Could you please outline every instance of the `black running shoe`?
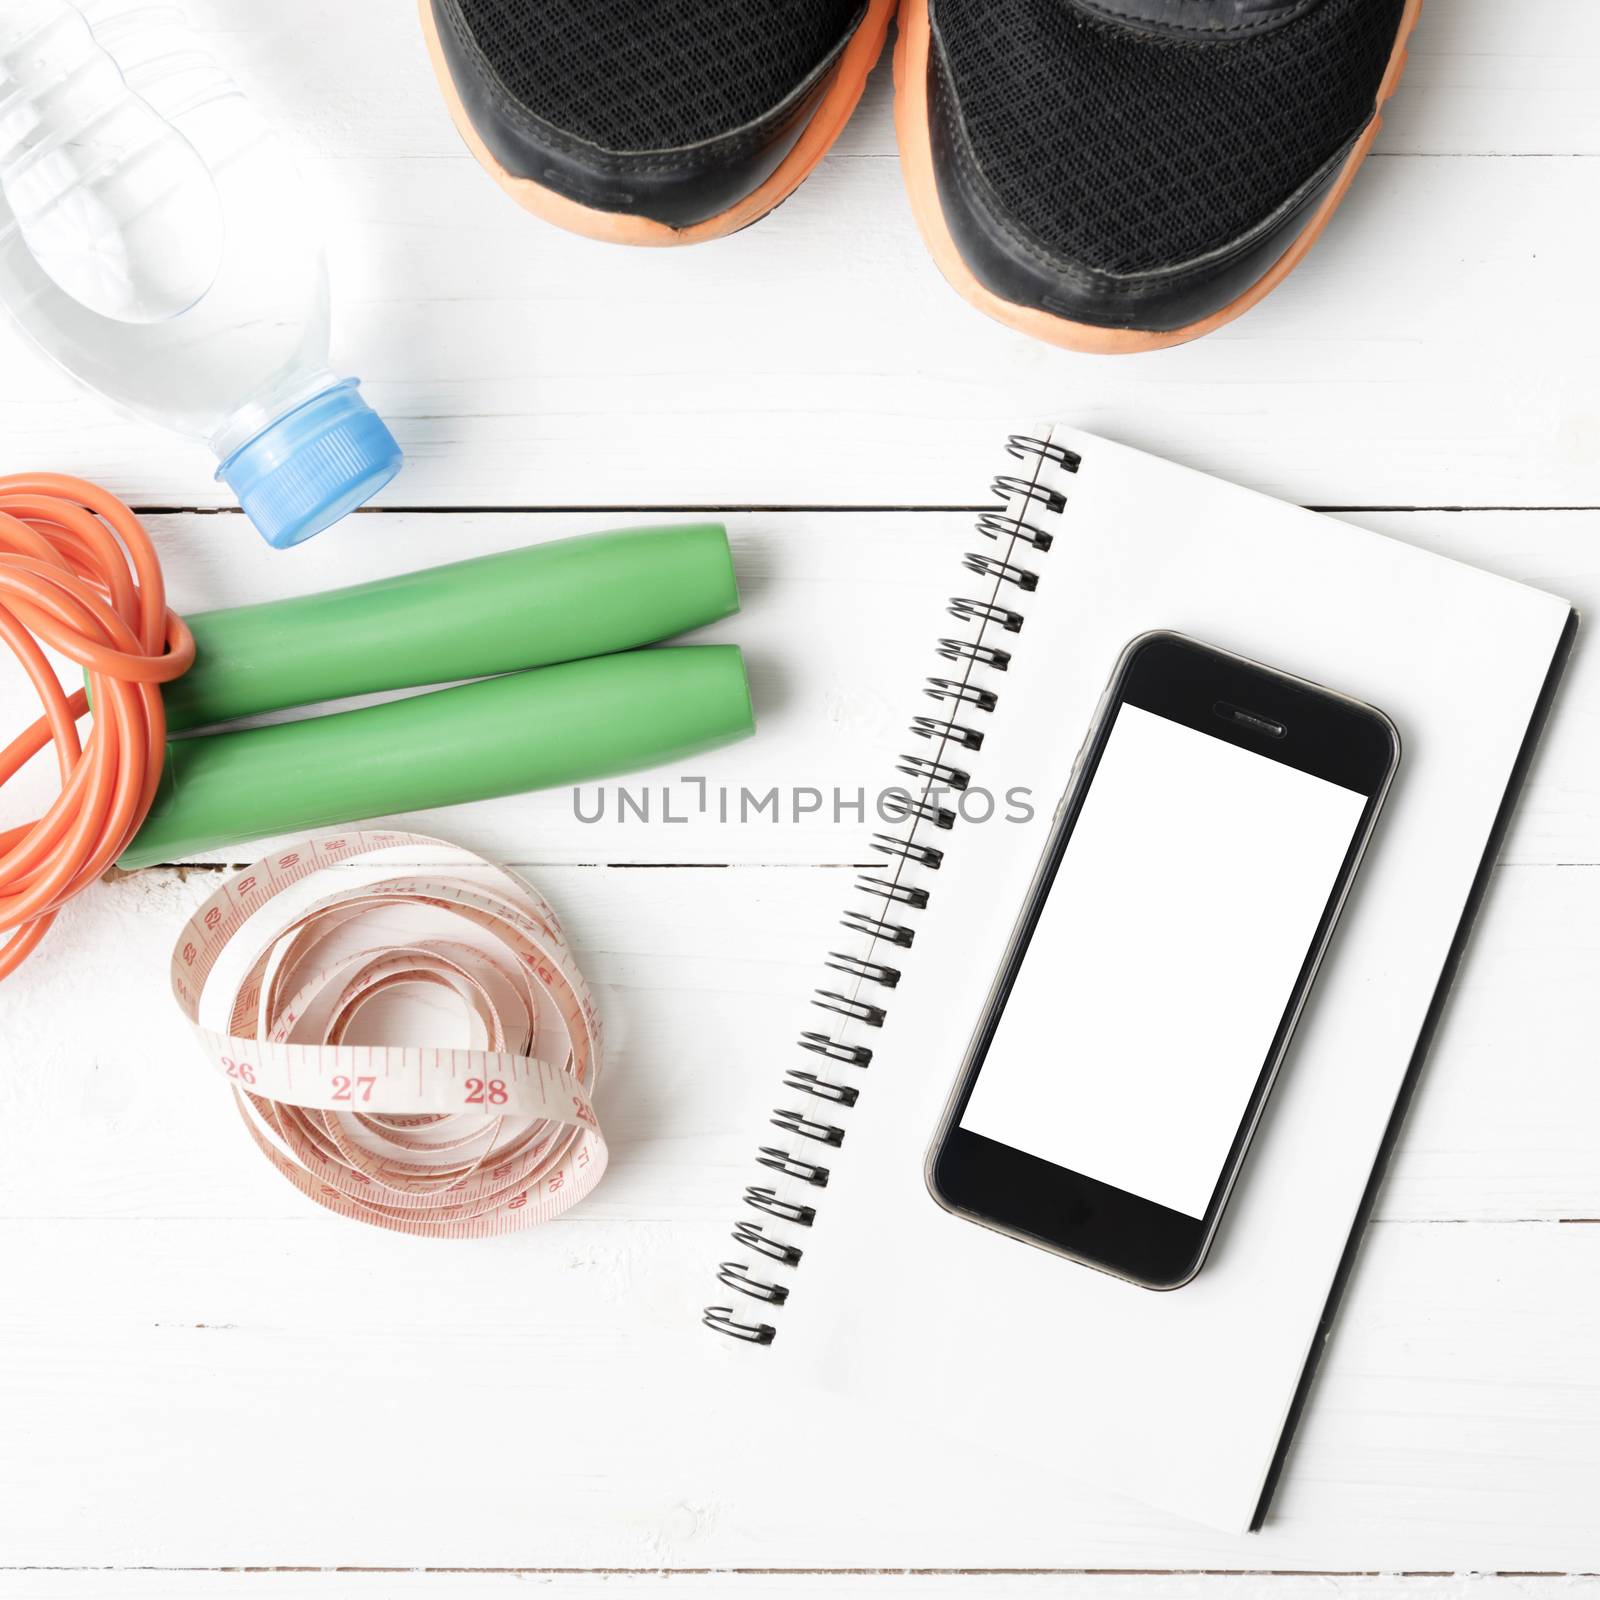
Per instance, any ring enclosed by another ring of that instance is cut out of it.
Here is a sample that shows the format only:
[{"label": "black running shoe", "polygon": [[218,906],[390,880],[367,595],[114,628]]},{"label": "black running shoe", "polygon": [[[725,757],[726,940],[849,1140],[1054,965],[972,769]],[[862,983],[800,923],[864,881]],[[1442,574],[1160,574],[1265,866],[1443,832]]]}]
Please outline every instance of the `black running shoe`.
[{"label": "black running shoe", "polygon": [[975,305],[1017,329],[1073,349],[1116,353],[1165,347],[1209,332],[1255,304],[1297,265],[1337,207],[1377,134],[1380,107],[1397,86],[1421,0],[903,0],[896,60],[897,122],[902,161],[919,225],[945,276]]},{"label": "black running shoe", "polygon": [[419,0],[425,36],[451,114],[468,147],[515,199],[545,219],[595,238],[645,245],[685,243],[721,236],[757,220],[792,192],[827,151],[851,115],[885,38],[895,0]]}]

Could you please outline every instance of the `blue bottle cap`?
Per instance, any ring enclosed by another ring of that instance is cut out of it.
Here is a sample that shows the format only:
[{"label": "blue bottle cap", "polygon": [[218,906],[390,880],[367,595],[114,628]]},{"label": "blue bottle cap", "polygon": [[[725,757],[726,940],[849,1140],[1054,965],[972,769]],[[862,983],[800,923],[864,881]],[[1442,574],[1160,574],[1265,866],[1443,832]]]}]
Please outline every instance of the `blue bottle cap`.
[{"label": "blue bottle cap", "polygon": [[219,468],[216,477],[226,483],[265,540],[275,548],[291,547],[322,531],[373,496],[400,471],[404,455],[386,425],[358,393],[358,380],[347,378],[281,417],[230,455]]}]

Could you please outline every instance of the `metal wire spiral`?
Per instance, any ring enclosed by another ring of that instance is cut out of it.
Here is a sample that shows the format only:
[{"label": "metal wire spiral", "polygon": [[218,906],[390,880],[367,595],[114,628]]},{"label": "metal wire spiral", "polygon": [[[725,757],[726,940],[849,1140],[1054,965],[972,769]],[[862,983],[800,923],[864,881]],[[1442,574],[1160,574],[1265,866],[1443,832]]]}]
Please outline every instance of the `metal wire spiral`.
[{"label": "metal wire spiral", "polygon": [[[879,914],[888,906],[918,914],[930,904],[933,891],[901,878],[906,870],[939,871],[946,851],[917,836],[923,828],[942,835],[954,829],[959,814],[938,800],[966,792],[971,774],[947,758],[954,752],[978,752],[984,743],[984,729],[950,717],[916,716],[909,730],[933,746],[931,755],[901,755],[896,769],[922,787],[918,794],[895,790],[885,796],[885,815],[910,826],[905,833],[874,833],[870,846],[886,858],[883,876],[863,874],[856,887],[874,901],[870,909],[846,909],[841,924],[868,942],[864,953],[830,952],[825,965],[853,981],[853,992],[819,988],[811,1004],[869,1028],[883,1028],[889,1011],[857,992],[864,986],[891,993],[902,980],[902,968],[879,959],[884,949],[909,950],[915,940],[915,926]],[[981,721],[998,707],[1000,692],[973,680],[973,673],[1006,672],[1013,651],[994,642],[991,634],[1014,636],[1024,631],[1025,615],[998,600],[1003,585],[1027,594],[1038,588],[1039,574],[1022,560],[1046,555],[1058,535],[1037,520],[1061,515],[1068,502],[1064,492],[1038,478],[1044,466],[1075,474],[1081,458],[1061,444],[1027,435],[1011,435],[1005,448],[1015,460],[1032,464],[1032,476],[1000,475],[991,486],[1002,505],[979,514],[975,529],[998,546],[995,552],[967,552],[963,567],[993,584],[987,596],[952,598],[948,614],[978,630],[972,639],[941,638],[936,649],[961,675],[927,678],[925,694]],[[770,1120],[788,1134],[827,1151],[845,1146],[848,1127],[791,1107],[779,1107]],[[764,1222],[738,1222],[732,1236],[742,1248],[791,1270],[805,1252]],[[762,1183],[745,1188],[745,1203],[786,1227],[810,1228],[816,1208]],[[812,1192],[827,1186],[831,1169],[782,1147],[762,1146],[758,1163]],[[784,1076],[784,1088],[845,1111],[857,1104],[861,1088],[792,1067]],[[831,1032],[805,1030],[797,1040],[802,1050],[842,1068],[867,1069],[873,1058],[872,1047],[834,1038]],[[746,1263],[730,1260],[719,1265],[719,1282],[752,1300],[779,1307],[789,1298],[789,1286],[753,1275]],[[768,1322],[742,1320],[731,1306],[706,1307],[702,1321],[729,1337],[755,1344],[770,1344],[778,1331]]]}]

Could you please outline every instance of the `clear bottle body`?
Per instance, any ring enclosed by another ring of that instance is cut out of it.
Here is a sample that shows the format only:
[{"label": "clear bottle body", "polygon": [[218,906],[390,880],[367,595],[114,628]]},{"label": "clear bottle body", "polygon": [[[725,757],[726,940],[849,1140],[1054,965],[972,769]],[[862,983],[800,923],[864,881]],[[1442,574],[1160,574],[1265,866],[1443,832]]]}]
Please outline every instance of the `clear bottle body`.
[{"label": "clear bottle body", "polygon": [[[0,6],[0,300],[37,344],[68,373],[128,412],[208,444],[227,473],[230,461],[278,421],[338,386],[329,364],[329,295],[322,239],[289,153],[232,82],[196,42],[173,7],[134,0],[5,0]],[[265,467],[257,460],[251,482],[285,460],[282,438]],[[394,451],[393,475],[399,455],[380,420],[364,413]]]}]

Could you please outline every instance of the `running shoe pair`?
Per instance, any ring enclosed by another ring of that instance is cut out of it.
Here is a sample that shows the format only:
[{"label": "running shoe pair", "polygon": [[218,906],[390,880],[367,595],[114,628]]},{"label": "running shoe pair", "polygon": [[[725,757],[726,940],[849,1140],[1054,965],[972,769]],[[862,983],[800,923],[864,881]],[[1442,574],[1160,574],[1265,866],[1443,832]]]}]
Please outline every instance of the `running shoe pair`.
[{"label": "running shoe pair", "polygon": [[548,220],[598,239],[651,246],[717,238],[753,223],[788,196],[817,164],[852,115],[897,9],[896,122],[902,163],[917,222],[942,272],[971,303],[1014,328],[1075,350],[1144,351],[1190,340],[1240,315],[1285,278],[1321,232],[1374,141],[1382,105],[1397,85],[1421,0],[419,0],[429,49],[459,132],[477,157],[517,201]]}]

